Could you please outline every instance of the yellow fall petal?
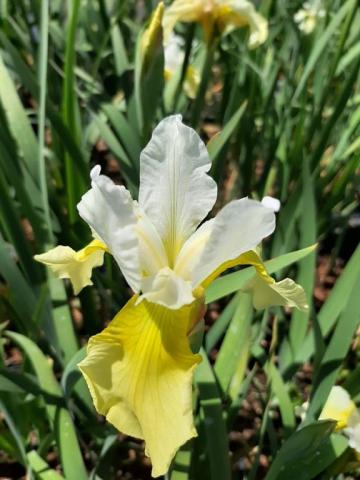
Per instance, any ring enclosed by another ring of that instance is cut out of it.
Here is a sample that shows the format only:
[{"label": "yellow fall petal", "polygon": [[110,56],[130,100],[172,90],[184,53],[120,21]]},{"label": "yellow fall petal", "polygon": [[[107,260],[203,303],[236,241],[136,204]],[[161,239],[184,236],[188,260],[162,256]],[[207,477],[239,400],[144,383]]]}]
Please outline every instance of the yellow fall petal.
[{"label": "yellow fall petal", "polygon": [[266,19],[256,12],[254,6],[251,2],[244,0],[223,0],[219,5],[217,11],[217,20],[220,31],[227,33],[237,28],[248,26],[250,30],[250,34],[248,44],[250,48],[255,48],[265,42],[268,36],[268,24]]},{"label": "yellow fall petal", "polygon": [[152,475],[156,477],[166,473],[178,448],[188,440],[197,435],[193,424],[192,405],[192,374],[201,357],[191,352],[187,335],[202,313],[203,300],[197,300],[190,305],[177,310],[171,310],[144,300],[136,306],[137,296],[134,296],[101,333],[91,338],[88,345],[87,356],[79,365],[89,387],[97,411],[103,415],[119,430],[129,435],[144,439],[146,443],[146,453],[150,456],[153,466]]},{"label": "yellow fall petal", "polygon": [[106,246],[100,240],[94,240],[78,252],[67,246],[58,246],[42,254],[33,256],[35,260],[49,267],[58,278],[69,278],[73,286],[74,292],[77,295],[85,286],[92,285],[91,277],[92,269],[102,265],[105,251],[108,251]]}]

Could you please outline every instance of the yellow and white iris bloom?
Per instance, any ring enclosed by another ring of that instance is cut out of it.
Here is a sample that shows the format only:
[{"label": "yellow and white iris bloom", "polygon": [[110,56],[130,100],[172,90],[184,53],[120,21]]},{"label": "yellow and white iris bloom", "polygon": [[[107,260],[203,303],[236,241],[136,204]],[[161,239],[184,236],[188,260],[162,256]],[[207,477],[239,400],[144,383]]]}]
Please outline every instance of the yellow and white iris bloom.
[{"label": "yellow and white iris bloom", "polygon": [[260,202],[244,198],[233,201],[224,207],[215,218],[202,222],[214,205],[217,195],[217,185],[207,173],[211,166],[207,149],[196,132],[182,123],[180,115],[173,115],[160,122],[140,157],[140,186],[138,202],[132,200],[129,192],[100,173],[100,167],[96,165],[91,172],[91,188],[82,198],[78,206],[79,215],[90,225],[95,240],[78,254],[67,247],[58,247],[35,258],[47,265],[62,278],[70,278],[76,290],[89,284],[89,271],[100,264],[105,251],[112,254],[134,294],[132,298],[103,331],[89,340],[87,356],[79,365],[88,385],[97,411],[123,433],[146,440],[146,452],[152,460],[154,477],[166,472],[178,448],[196,434],[192,412],[192,374],[201,357],[189,348],[188,335],[202,318],[204,311],[204,290],[214,278],[230,267],[243,264],[255,265],[257,278],[252,287],[255,304],[262,308],[270,304],[295,306],[299,308],[307,308],[303,289],[289,279],[276,283],[267,273],[255,249],[260,242],[275,230],[275,212]]},{"label": "yellow and white iris bloom", "polygon": [[337,421],[336,429],[344,432],[349,441],[349,446],[355,450],[358,455],[360,454],[360,413],[355,404],[346,390],[339,386],[334,386],[331,390],[328,398],[320,415],[319,420],[326,420],[331,419]]},{"label": "yellow and white iris bloom", "polygon": [[226,34],[240,27],[248,26],[250,30],[248,44],[250,48],[255,48],[266,41],[268,34],[268,25],[266,19],[257,13],[252,3],[247,0],[175,0],[165,11],[163,19],[164,38],[166,42],[175,26],[176,22],[198,22],[202,25],[206,40],[210,42],[215,32]]},{"label": "yellow and white iris bloom", "polygon": [[324,18],[326,14],[325,10],[321,6],[321,2],[317,1],[313,3],[307,2],[303,3],[303,8],[296,12],[294,16],[294,20],[297,24],[299,29],[306,35],[311,34],[314,30],[316,26],[318,19]]}]

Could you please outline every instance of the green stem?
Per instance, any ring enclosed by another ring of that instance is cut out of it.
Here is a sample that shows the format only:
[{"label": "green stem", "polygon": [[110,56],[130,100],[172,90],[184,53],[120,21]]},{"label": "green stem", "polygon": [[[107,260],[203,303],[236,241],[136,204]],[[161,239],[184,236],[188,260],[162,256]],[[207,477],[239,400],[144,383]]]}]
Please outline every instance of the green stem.
[{"label": "green stem", "polygon": [[192,112],[191,121],[191,125],[196,129],[199,123],[201,115],[205,100],[205,96],[211,75],[211,70],[213,62],[215,52],[218,42],[216,38],[207,46],[206,58],[203,66],[200,85],[197,94],[193,107]]},{"label": "green stem", "polygon": [[[63,98],[63,115],[64,123],[68,126],[70,131],[75,135],[75,129],[76,125],[75,116],[75,102],[74,91],[75,77],[74,73],[75,53],[75,38],[78,15],[80,4],[80,0],[73,0],[72,5],[71,17],[69,23],[67,32],[65,58],[64,73]],[[74,223],[77,218],[76,204],[77,200],[76,195],[76,177],[73,160],[66,152],[65,154],[65,171],[68,208],[70,223]]]},{"label": "green stem", "polygon": [[173,106],[173,110],[176,111],[177,109],[180,94],[182,90],[186,75],[189,64],[192,47],[193,40],[195,28],[195,24],[192,23],[189,28],[186,39],[185,50],[180,79],[175,92],[174,97]]},{"label": "green stem", "polygon": [[38,118],[39,130],[38,134],[39,148],[38,150],[39,154],[38,162],[39,170],[39,181],[46,225],[49,243],[53,243],[53,238],[49,205],[46,177],[45,146],[46,101],[47,83],[47,68],[48,46],[49,9],[49,0],[43,0],[41,3],[41,33],[39,65],[39,78],[40,92]]}]

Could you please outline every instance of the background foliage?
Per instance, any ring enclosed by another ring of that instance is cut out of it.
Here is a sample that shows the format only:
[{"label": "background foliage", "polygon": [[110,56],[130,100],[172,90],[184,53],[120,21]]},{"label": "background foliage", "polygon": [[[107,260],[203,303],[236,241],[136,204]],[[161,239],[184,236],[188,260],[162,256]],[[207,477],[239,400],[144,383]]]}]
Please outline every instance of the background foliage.
[{"label": "background foliage", "polygon": [[[280,307],[257,313],[252,309],[249,295],[238,291],[252,273],[249,268],[227,274],[213,283],[205,294],[209,305],[202,351],[204,360],[196,372],[194,406],[199,437],[179,452],[169,475],[170,480],[249,478],[285,479],[344,478],[341,472],[357,469],[343,436],[333,432],[333,422],[315,422],[333,383],[340,381],[356,400],[360,400],[359,340],[356,333],[359,323],[360,299],[360,250],[357,246],[359,227],[358,205],[360,136],[360,10],[358,0],[324,0],[325,13],[312,33],[306,36],[292,19],[302,1],[262,0],[256,6],[269,21],[269,38],[264,45],[250,52],[246,45],[246,30],[237,30],[206,49],[199,26],[181,24],[177,28],[185,43],[185,64],[165,83],[163,50],[160,43],[149,59],[141,56],[141,39],[155,3],[114,0],[1,0],[0,9],[0,306],[2,337],[0,363],[0,475],[51,480],[70,479],[149,478],[149,468],[140,443],[122,436],[97,416],[76,364],[83,356],[87,338],[102,328],[130,296],[118,268],[107,257],[105,267],[95,274],[95,288],[87,288],[76,299],[68,285],[52,277],[31,258],[56,242],[78,249],[90,240],[89,230],[76,213],[76,204],[88,187],[89,169],[97,162],[116,182],[123,182],[136,196],[139,172],[139,155],[157,121],[173,112],[183,113],[184,121],[198,129],[206,142],[213,161],[212,175],[219,182],[220,192],[217,208],[230,199],[246,195],[261,199],[264,195],[274,195],[282,201],[276,232],[263,246],[269,272],[290,275],[305,288],[311,307],[308,313],[284,311]],[[195,100],[188,99],[182,88],[187,62],[199,70],[201,81]],[[310,407],[300,429],[295,407],[310,397]],[[317,250],[307,248],[319,241]]]}]

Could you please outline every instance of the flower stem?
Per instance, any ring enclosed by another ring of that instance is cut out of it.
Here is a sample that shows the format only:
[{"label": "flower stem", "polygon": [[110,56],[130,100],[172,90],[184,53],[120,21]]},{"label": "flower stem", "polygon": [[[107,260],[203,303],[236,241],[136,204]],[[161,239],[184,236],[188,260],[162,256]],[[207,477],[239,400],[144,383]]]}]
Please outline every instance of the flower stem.
[{"label": "flower stem", "polygon": [[207,46],[206,56],[202,71],[201,80],[195,101],[193,105],[192,115],[191,120],[191,124],[195,130],[198,126],[201,117],[201,113],[204,105],[205,97],[207,89],[211,75],[211,70],[213,62],[215,52],[218,42],[215,37]]}]

